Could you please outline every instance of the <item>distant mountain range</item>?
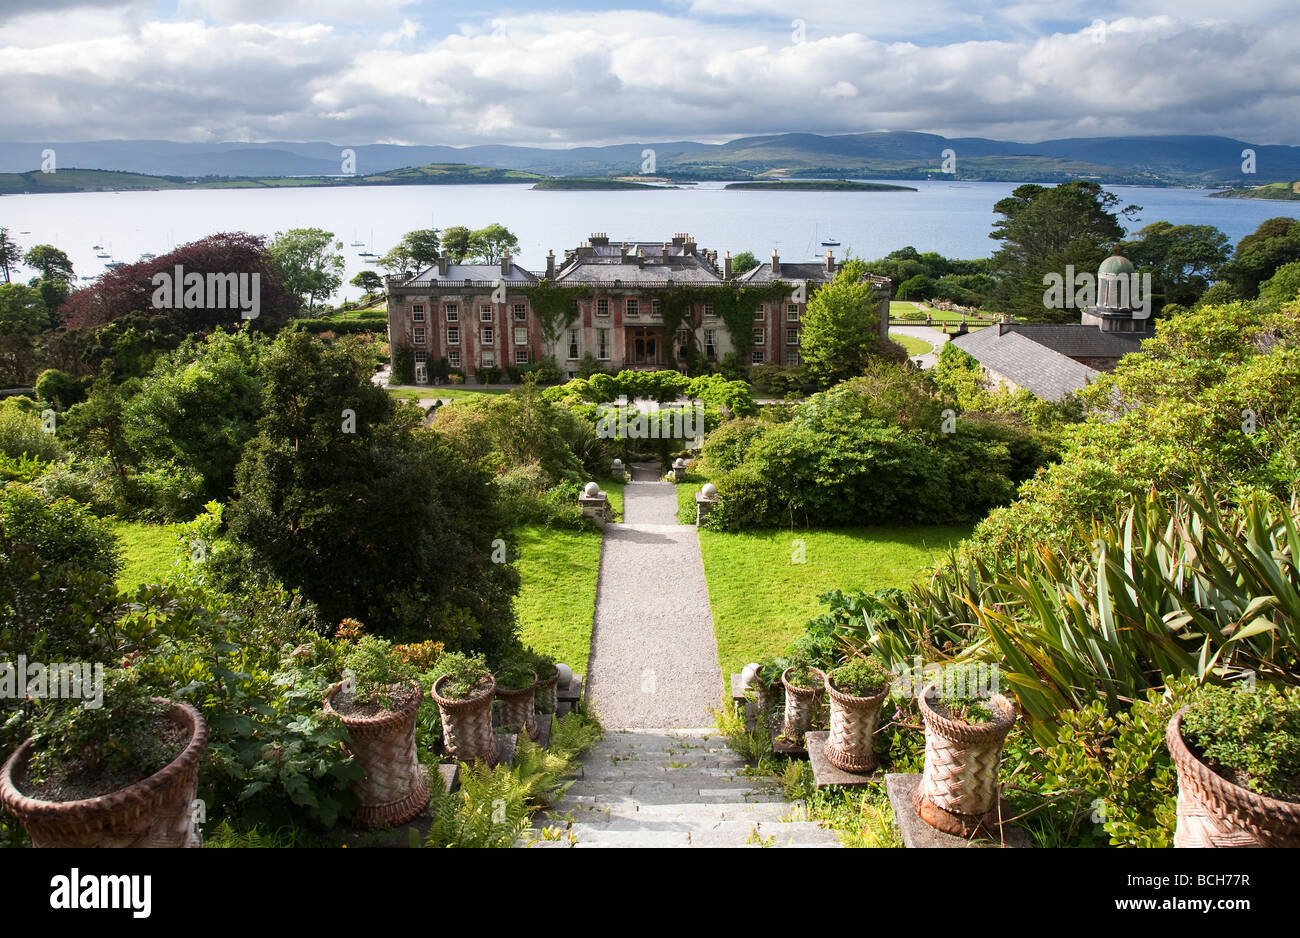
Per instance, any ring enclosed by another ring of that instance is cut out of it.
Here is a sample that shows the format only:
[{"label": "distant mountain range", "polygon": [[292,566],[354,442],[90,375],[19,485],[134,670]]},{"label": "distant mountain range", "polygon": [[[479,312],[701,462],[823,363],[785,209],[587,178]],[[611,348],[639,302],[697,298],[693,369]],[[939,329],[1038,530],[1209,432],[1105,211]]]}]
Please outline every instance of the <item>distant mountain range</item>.
[{"label": "distant mountain range", "polygon": [[[344,149],[353,150],[356,174],[371,175],[428,164],[463,164],[551,176],[631,176],[647,171],[675,180],[771,178],[858,177],[913,179],[941,177],[946,156],[957,179],[1056,182],[1085,177],[1113,184],[1229,186],[1257,185],[1300,178],[1300,147],[1256,144],[1230,138],[1210,136],[1165,136],[1062,139],[1030,144],[909,132],[881,132],[827,136],[800,133],[740,138],[720,145],[684,141],[557,149],[492,145],[466,147],[381,145],[344,146],[325,143],[234,143],[210,144],[131,140],[66,143],[0,143],[0,173],[26,173],[40,168],[43,149],[55,149],[57,167],[110,170],[183,179],[211,177],[293,177],[343,174]],[[1254,150],[1256,174],[1244,175],[1242,150]],[[647,163],[645,150],[654,150],[653,167]]]}]

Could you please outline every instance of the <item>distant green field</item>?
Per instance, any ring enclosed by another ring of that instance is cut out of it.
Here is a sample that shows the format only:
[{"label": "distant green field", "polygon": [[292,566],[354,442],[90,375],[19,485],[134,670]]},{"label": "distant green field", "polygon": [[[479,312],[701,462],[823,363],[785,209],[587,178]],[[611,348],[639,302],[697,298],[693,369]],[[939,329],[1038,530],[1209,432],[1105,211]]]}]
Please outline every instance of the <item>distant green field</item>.
[{"label": "distant green field", "polygon": [[162,582],[178,556],[178,546],[176,542],[176,531],[179,525],[163,525],[138,522],[116,522],[112,529],[119,539],[122,549],[123,567],[117,578],[118,587],[129,590],[145,584],[154,584]]}]

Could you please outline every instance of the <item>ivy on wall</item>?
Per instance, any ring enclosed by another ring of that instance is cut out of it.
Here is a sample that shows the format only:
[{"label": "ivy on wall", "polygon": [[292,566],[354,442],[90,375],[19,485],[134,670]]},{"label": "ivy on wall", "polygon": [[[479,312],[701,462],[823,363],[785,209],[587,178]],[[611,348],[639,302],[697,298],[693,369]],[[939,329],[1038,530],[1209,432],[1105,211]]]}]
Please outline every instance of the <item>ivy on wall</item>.
[{"label": "ivy on wall", "polygon": [[544,279],[537,284],[518,288],[529,300],[533,311],[538,318],[546,342],[551,343],[557,340],[563,331],[577,321],[578,313],[575,302],[592,293],[591,287],[562,286]]}]

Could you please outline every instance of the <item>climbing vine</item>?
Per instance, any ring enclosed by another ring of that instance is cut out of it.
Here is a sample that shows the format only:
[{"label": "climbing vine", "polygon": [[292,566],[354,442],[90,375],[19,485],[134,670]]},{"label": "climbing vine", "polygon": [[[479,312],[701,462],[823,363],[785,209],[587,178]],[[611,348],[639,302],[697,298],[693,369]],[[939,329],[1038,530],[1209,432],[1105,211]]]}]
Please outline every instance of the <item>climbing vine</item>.
[{"label": "climbing vine", "polygon": [[564,330],[578,320],[577,300],[592,293],[591,287],[561,286],[544,279],[537,284],[521,287],[519,291],[529,298],[531,306],[541,325],[544,337],[548,343],[556,341]]},{"label": "climbing vine", "polygon": [[696,303],[711,304],[726,327],[734,349],[748,348],[754,321],[753,310],[761,303],[788,296],[795,290],[792,284],[782,281],[776,281],[767,285],[737,286],[731,284],[707,285],[679,285],[658,293],[666,336],[675,342],[677,333],[683,322],[690,321],[690,327],[687,360],[699,355],[694,319],[690,315]]}]

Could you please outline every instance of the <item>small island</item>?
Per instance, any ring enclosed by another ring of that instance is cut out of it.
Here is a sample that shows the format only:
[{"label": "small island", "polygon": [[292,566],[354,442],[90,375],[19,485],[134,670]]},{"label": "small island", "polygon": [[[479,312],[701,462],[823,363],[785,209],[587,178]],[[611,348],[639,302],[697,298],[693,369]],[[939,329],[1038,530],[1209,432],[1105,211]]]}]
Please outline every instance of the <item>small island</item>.
[{"label": "small island", "polygon": [[1244,189],[1229,189],[1213,193],[1209,196],[1215,198],[1237,198],[1294,201],[1300,201],[1300,180],[1288,182],[1277,182]]},{"label": "small island", "polygon": [[637,182],[609,177],[551,177],[539,181],[531,188],[537,190],[627,190],[674,189],[679,187]]},{"label": "small island", "polygon": [[860,182],[844,180],[779,180],[768,182],[737,182],[727,184],[724,188],[730,190],[781,190],[804,191],[868,191],[872,192],[891,191],[919,191],[913,187],[887,184]]}]

